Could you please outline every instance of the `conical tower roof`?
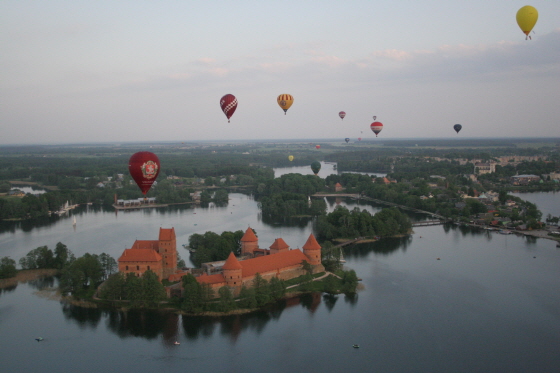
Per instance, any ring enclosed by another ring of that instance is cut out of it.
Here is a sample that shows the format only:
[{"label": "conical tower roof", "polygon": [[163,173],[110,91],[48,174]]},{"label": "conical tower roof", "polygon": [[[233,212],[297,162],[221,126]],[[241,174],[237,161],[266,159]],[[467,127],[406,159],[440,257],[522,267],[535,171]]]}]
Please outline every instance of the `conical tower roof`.
[{"label": "conical tower roof", "polygon": [[231,252],[222,268],[224,270],[231,270],[242,269],[242,267],[241,265],[233,253],[234,252]]},{"label": "conical tower roof", "polygon": [[282,238],[276,238],[274,242],[269,248],[272,250],[277,249],[275,250],[279,250],[288,249],[289,247]]},{"label": "conical tower roof", "polygon": [[258,240],[258,239],[251,228],[249,226],[240,241],[243,242],[257,242]]},{"label": "conical tower roof", "polygon": [[303,249],[306,250],[320,250],[321,248],[313,234],[311,233],[307,241],[303,246]]}]

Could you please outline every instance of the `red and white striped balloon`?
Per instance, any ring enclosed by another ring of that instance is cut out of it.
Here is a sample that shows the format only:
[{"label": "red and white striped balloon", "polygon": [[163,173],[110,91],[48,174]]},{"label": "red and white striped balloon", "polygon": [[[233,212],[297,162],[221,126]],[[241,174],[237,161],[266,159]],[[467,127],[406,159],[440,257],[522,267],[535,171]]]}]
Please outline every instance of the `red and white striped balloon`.
[{"label": "red and white striped balloon", "polygon": [[370,125],[370,129],[376,134],[376,138],[379,133],[380,133],[383,128],[383,124],[380,122],[374,122]]},{"label": "red and white striped balloon", "polygon": [[341,119],[345,119],[344,118],[346,115],[347,114],[343,111],[341,111],[339,112],[339,116]]}]

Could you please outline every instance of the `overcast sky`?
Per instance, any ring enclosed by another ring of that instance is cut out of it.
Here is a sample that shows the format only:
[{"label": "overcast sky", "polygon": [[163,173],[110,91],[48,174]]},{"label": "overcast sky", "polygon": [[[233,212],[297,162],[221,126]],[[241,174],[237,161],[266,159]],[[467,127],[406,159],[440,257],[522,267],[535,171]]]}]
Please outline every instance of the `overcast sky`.
[{"label": "overcast sky", "polygon": [[[118,141],[188,141],[222,139],[374,138],[369,128],[374,114],[385,126],[379,138],[428,138],[457,137],[451,126],[458,122],[464,126],[458,137],[560,137],[560,1],[536,0],[529,3],[540,11],[532,40],[527,40],[515,22],[516,11],[527,2],[515,0],[493,0],[445,1],[441,0],[255,1],[165,1],[1,0],[0,11],[0,144]],[[219,107],[219,99],[230,92],[240,101],[230,124]],[[275,99],[281,92],[294,95],[294,103],[285,116]],[[342,109],[348,114],[343,121],[337,115]]]}]

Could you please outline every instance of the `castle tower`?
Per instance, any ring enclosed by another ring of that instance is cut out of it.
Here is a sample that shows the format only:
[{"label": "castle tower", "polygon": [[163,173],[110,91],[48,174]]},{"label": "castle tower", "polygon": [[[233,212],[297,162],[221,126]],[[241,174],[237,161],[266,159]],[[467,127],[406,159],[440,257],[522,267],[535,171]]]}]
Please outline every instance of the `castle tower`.
[{"label": "castle tower", "polygon": [[286,251],[289,251],[290,247],[285,242],[282,238],[277,238],[271,246],[269,247],[271,256],[273,254],[274,254]]},{"label": "castle tower", "polygon": [[177,268],[177,261],[176,238],[174,228],[168,229],[160,228],[159,237],[158,248],[158,252],[161,256],[163,260],[162,267],[163,265],[163,278],[167,278],[175,272]]},{"label": "castle tower", "polygon": [[309,263],[313,266],[321,264],[321,247],[312,233],[310,235],[307,241],[303,246],[303,251],[304,255],[308,257]]},{"label": "castle tower", "polygon": [[249,227],[246,231],[244,235],[240,240],[241,244],[241,255],[250,254],[252,257],[253,255],[254,250],[259,248],[258,243],[258,239],[251,228]]},{"label": "castle tower", "polygon": [[225,279],[227,286],[232,287],[240,287],[242,283],[242,267],[241,265],[233,253],[231,252],[222,268],[223,270],[223,275]]}]

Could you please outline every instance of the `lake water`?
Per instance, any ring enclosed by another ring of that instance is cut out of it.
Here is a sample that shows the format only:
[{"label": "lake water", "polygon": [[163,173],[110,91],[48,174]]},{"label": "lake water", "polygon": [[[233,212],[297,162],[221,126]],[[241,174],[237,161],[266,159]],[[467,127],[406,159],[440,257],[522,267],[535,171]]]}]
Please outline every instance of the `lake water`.
[{"label": "lake water", "polygon": [[[557,372],[560,365],[560,295],[557,289],[560,278],[560,252],[553,241],[503,235],[468,227],[432,226],[415,228],[415,233],[409,237],[385,239],[372,243],[353,246],[345,250],[346,267],[355,269],[364,287],[355,297],[306,295],[254,314],[217,319],[179,316],[158,311],[106,311],[65,305],[37,293],[38,289],[56,285],[55,280],[25,284],[0,292],[0,372],[70,371],[83,372],[151,372],[159,370],[169,372],[200,371],[242,372]],[[9,255],[16,260],[38,246],[63,242],[77,255],[106,252],[117,258],[136,239],[156,239],[159,227],[175,227],[178,244],[186,243],[192,233],[245,229],[249,225],[257,230],[261,245],[268,246],[279,236],[293,247],[301,247],[313,229],[310,221],[265,222],[259,216],[256,203],[251,197],[232,193],[230,203],[224,207],[195,208],[181,207],[113,213],[91,206],[73,210],[78,224],[74,231],[71,217],[55,217],[36,223],[3,223],[0,227],[0,256]],[[359,207],[374,212],[380,207],[360,203]],[[357,201],[337,201],[342,205],[357,206]],[[336,199],[329,199],[329,210],[336,206]],[[42,342],[34,341],[39,336],[46,339]],[[360,349],[351,348],[354,343],[360,344]]]},{"label": "lake water", "polygon": [[551,191],[547,192],[538,192],[516,193],[508,193],[512,195],[528,201],[535,204],[542,213],[542,220],[544,221],[548,214],[558,217],[560,216],[560,192]]}]

